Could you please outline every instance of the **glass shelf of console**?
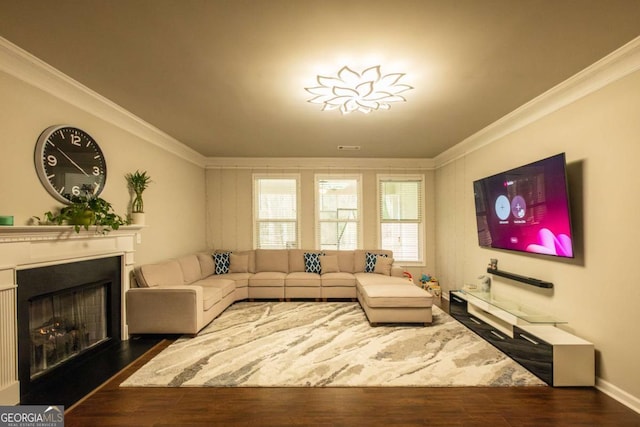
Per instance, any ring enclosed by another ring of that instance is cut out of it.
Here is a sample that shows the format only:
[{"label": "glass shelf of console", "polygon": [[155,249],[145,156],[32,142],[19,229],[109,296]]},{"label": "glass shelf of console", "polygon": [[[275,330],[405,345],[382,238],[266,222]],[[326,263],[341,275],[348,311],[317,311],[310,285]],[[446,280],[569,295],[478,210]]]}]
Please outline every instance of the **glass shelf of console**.
[{"label": "glass shelf of console", "polygon": [[[535,309],[515,301],[499,297],[489,292],[484,292],[477,290],[472,290],[464,289],[459,292],[464,294],[468,302],[486,311],[495,315],[496,311],[500,310],[527,324],[565,324],[569,322],[559,319],[546,313],[541,312]],[[513,322],[519,324],[522,322]]]}]

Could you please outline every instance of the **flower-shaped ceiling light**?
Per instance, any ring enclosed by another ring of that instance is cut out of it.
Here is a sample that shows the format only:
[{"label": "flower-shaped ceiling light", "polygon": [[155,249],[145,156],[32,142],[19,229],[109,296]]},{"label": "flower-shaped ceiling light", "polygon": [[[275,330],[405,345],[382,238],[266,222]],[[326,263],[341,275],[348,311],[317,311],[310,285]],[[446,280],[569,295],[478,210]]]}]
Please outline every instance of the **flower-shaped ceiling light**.
[{"label": "flower-shaped ceiling light", "polygon": [[386,110],[390,109],[389,103],[393,102],[406,101],[404,97],[397,95],[414,87],[403,84],[398,84],[404,73],[395,73],[382,75],[379,65],[365,69],[362,73],[358,73],[345,66],[339,71],[337,77],[318,76],[317,81],[320,86],[304,89],[315,96],[307,101],[311,103],[323,104],[322,110],[333,110],[338,109],[344,114],[356,111],[369,114],[372,110]]}]

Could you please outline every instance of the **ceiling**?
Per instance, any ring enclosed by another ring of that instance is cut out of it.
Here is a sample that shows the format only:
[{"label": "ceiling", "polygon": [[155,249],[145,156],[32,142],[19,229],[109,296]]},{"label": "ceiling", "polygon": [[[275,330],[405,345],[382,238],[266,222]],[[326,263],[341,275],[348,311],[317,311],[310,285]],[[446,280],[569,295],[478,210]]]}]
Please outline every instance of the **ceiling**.
[{"label": "ceiling", "polygon": [[[640,35],[640,0],[143,0],[0,0],[0,35],[207,157],[337,157],[432,158],[561,82]],[[321,111],[321,106],[305,102],[312,96],[303,88],[317,86],[316,75],[335,75],[345,64],[357,72],[379,64],[383,73],[407,73],[401,81],[415,88],[402,94],[407,101],[391,104],[390,110],[342,115],[339,111]],[[339,145],[361,146],[359,151],[337,151]]]}]

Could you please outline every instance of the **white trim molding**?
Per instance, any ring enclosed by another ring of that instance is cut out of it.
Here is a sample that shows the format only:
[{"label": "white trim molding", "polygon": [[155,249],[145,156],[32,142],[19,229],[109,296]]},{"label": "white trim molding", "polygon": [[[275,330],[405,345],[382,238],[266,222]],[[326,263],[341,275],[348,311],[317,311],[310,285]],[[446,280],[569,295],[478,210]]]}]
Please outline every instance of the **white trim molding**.
[{"label": "white trim molding", "polygon": [[205,169],[261,169],[296,170],[328,170],[332,172],[350,170],[383,170],[396,171],[419,170],[432,170],[436,167],[433,159],[420,158],[416,159],[412,158],[302,158],[298,157],[284,158],[232,157],[209,157],[206,161]]},{"label": "white trim molding", "polygon": [[432,159],[326,158],[226,158],[206,157],[99,94],[83,85],[0,36],[0,70],[112,124],[150,143],[198,166],[212,169],[223,168],[242,168],[257,169],[261,168],[298,169],[346,169],[365,170],[382,169],[397,170],[418,169],[427,170],[436,169],[449,163],[566,106],[595,91],[640,69],[640,36],[582,71],[532,100]]},{"label": "white trim molding", "polygon": [[489,144],[538,120],[614,82],[640,70],[640,36],[573,76],[530,101],[493,123],[467,138],[434,158],[436,169],[441,167]]},{"label": "white trim molding", "polygon": [[640,399],[636,397],[614,385],[598,377],[596,379],[596,388],[600,391],[640,414]]},{"label": "white trim molding", "polygon": [[116,104],[7,40],[0,36],[0,70],[61,100],[112,124],[117,127],[138,137],[176,156],[204,168],[205,157],[194,150]]}]

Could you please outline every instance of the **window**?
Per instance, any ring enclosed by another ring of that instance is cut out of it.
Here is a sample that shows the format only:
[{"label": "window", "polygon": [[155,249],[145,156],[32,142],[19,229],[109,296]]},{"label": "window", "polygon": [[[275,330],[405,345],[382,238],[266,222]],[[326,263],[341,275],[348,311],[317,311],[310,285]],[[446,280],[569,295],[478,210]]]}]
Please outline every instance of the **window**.
[{"label": "window", "polygon": [[399,261],[419,263],[423,262],[423,243],[424,229],[423,202],[424,176],[396,176],[378,175],[378,188],[380,236],[380,244],[381,248],[394,251],[394,259]]},{"label": "window", "polygon": [[360,209],[361,180],[359,175],[339,176],[322,176],[316,175],[316,242],[318,249],[337,250],[352,250],[361,247],[360,229],[361,207]]},{"label": "window", "polygon": [[284,249],[295,248],[299,247],[298,218],[298,175],[285,175],[277,177],[271,176],[267,177],[254,175],[254,247],[262,249]]}]

